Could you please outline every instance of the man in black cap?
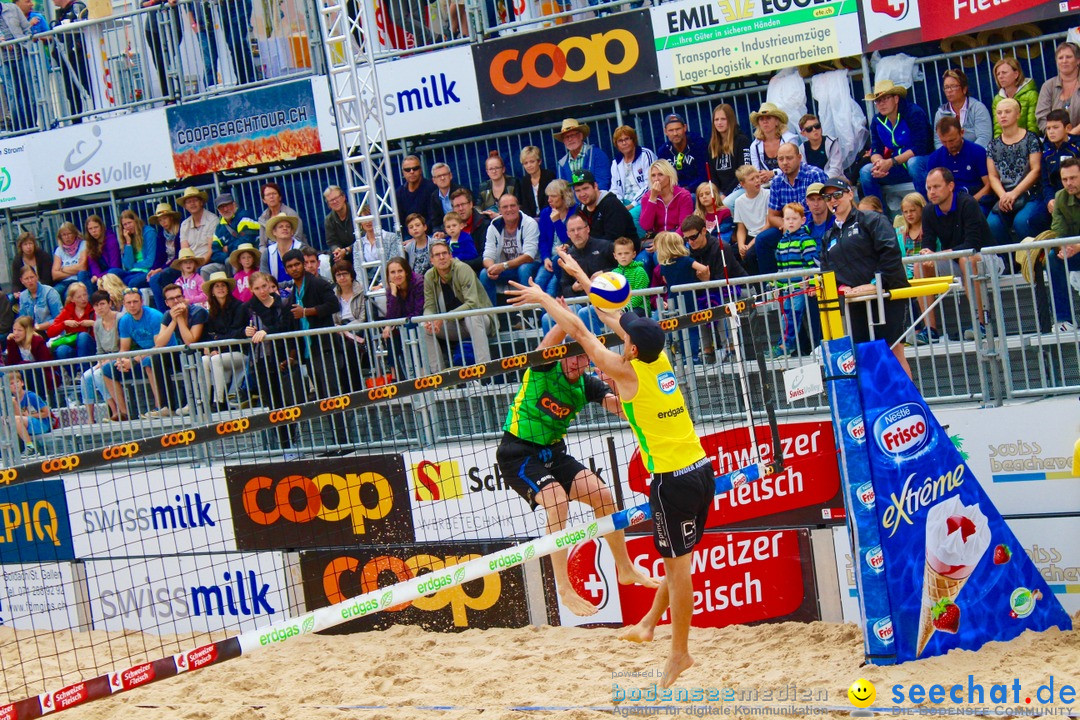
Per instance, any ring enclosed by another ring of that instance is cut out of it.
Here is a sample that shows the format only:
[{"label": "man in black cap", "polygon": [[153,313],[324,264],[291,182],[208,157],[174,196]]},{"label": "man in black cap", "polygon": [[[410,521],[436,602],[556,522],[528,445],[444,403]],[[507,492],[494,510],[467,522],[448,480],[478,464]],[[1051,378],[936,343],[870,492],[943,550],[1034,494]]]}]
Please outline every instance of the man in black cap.
[{"label": "man in black cap", "polygon": [[[884,292],[909,286],[895,230],[883,214],[856,209],[853,190],[845,178],[832,178],[823,184],[821,191],[837,222],[826,232],[821,258],[823,271],[835,273],[838,290],[846,299],[875,293],[876,273],[881,273]],[[904,344],[896,342],[906,333],[907,300],[886,300],[882,327],[876,331],[876,338],[885,340],[892,348],[892,352],[910,378],[911,374],[904,352]],[[846,303],[852,341],[857,343],[870,341],[868,309],[874,302],[855,301]]]},{"label": "man in black cap", "polygon": [[657,159],[667,159],[676,170],[678,177],[678,184],[695,196],[698,185],[708,179],[707,166],[710,158],[706,141],[695,133],[688,131],[684,118],[680,114],[672,113],[665,118],[664,132],[668,142],[657,151]]},{"label": "man in black cap", "polygon": [[572,185],[578,204],[575,214],[579,215],[586,220],[592,237],[605,239],[612,242],[621,237],[627,237],[635,241],[635,252],[640,251],[637,226],[628,210],[613,192],[598,189],[597,183],[591,171],[586,170],[576,177]]},{"label": "man in black cap", "polygon": [[[654,543],[665,564],[665,575],[649,612],[638,624],[625,630],[620,637],[635,642],[651,642],[656,624],[671,605],[672,646],[663,674],[662,687],[670,687],[682,672],[694,664],[688,649],[689,628],[693,611],[693,590],[691,580],[692,547],[700,540],[716,488],[712,465],[699,440],[665,350],[665,336],[657,321],[630,313],[596,312],[603,322],[623,339],[622,355],[607,349],[576,314],[531,281],[528,287],[512,283],[511,300],[515,305],[540,304],[563,332],[577,340],[596,366],[615,382],[623,409],[638,442],[642,461],[652,476],[650,500],[654,523]],[[591,287],[589,278],[563,248],[559,249],[561,267],[587,289]]]}]

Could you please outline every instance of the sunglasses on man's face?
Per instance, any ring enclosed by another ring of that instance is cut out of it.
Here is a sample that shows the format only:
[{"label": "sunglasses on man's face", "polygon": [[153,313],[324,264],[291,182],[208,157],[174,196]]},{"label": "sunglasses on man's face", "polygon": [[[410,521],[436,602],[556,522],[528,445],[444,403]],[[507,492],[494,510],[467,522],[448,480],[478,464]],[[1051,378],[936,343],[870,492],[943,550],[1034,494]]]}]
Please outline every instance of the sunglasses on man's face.
[{"label": "sunglasses on man's face", "polygon": [[804,132],[811,132],[823,129],[822,128],[822,125],[819,123],[805,126],[803,129]]},{"label": "sunglasses on man's face", "polygon": [[837,200],[841,198],[845,193],[844,191],[839,190],[829,193],[822,193],[822,197],[827,201],[832,200]]},{"label": "sunglasses on man's face", "polygon": [[684,240],[688,242],[694,242],[700,237],[701,233],[699,232],[692,234],[684,234]]},{"label": "sunglasses on man's face", "polygon": [[416,166],[414,167],[404,167],[403,170],[405,172],[415,172],[420,170],[420,166]]}]

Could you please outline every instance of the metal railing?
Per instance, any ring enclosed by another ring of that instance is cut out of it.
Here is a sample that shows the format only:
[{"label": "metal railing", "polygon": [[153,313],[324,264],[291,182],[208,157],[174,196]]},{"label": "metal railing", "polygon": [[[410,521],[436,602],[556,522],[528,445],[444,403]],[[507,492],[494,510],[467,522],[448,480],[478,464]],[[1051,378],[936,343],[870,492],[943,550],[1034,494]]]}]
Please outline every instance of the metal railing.
[{"label": "metal railing", "polygon": [[[18,371],[55,411],[61,426],[38,439],[41,450],[50,457],[182,430],[191,425],[228,422],[260,409],[278,409],[375,387],[389,379],[421,378],[447,367],[465,367],[534,349],[548,326],[539,309],[494,308],[272,335],[259,345],[243,340],[145,351],[156,376],[124,384],[130,419],[104,423],[104,413],[113,412],[99,390],[89,403],[87,394],[102,386],[82,377],[98,362],[113,362],[119,355],[0,367],[5,389],[9,372]],[[1061,322],[1076,322],[1079,290],[1068,285],[1068,277],[1036,269],[1031,284],[1012,269],[1012,254],[1020,249],[1057,248],[1075,239],[984,248],[980,271],[968,277],[964,294],[949,293],[938,309],[938,326],[946,336],[933,344],[917,345],[910,330],[905,351],[916,384],[930,403],[969,402],[994,406],[1012,398],[1074,393],[1080,389],[1080,333]],[[388,445],[413,447],[499,435],[520,371],[482,378],[486,388],[444,388],[323,418],[263,432],[256,437],[223,438],[230,456]],[[736,382],[732,337],[719,312],[712,323],[674,332],[669,343],[672,359],[696,418],[740,417],[745,411]],[[657,318],[714,308],[734,297],[758,302],[757,311],[743,331],[767,339],[771,348],[782,337],[783,309],[775,284],[801,275],[798,271],[673,287],[664,301],[660,287],[644,291]],[[786,357],[766,358],[765,369],[773,388],[783,387],[781,373],[799,364],[814,363],[816,316],[807,310],[807,337]],[[778,405],[781,416],[825,412],[824,395]],[[14,459],[19,459],[9,392],[0,393],[0,410]],[[762,382],[755,358],[768,347],[743,344],[745,371],[752,384]],[[591,411],[582,416],[582,429],[610,428],[612,419]],[[905,261],[950,263],[968,252],[911,257]],[[970,299],[973,292],[985,293],[986,320],[980,325]],[[214,376],[213,352],[229,367]],[[165,418],[153,411],[165,405],[173,412]],[[570,305],[587,308],[578,297]]]},{"label": "metal railing", "polygon": [[0,132],[0,137],[44,130],[62,124],[169,103],[187,103],[228,92],[320,73],[323,54],[307,0],[292,0],[271,4],[275,12],[266,13],[267,3],[256,0],[261,20],[252,26],[252,0],[180,0],[175,7],[164,3],[148,8],[137,8],[104,18],[66,23],[41,33],[0,43],[0,55],[9,129]]}]

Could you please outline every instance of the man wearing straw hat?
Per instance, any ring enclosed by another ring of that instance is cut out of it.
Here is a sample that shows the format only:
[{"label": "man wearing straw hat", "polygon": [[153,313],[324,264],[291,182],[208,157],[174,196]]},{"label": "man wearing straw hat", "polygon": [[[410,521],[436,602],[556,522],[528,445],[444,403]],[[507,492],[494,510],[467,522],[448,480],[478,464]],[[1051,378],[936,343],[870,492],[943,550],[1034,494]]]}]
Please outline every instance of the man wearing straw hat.
[{"label": "man wearing straw hat", "polygon": [[579,122],[574,118],[565,118],[562,123],[560,131],[553,134],[555,139],[563,144],[567,152],[557,163],[557,177],[566,181],[572,185],[587,171],[591,172],[600,190],[609,190],[611,181],[610,173],[611,167],[610,158],[598,147],[585,142],[590,133],[589,125]]},{"label": "man wearing straw hat", "polygon": [[180,195],[180,204],[190,214],[180,225],[181,248],[190,248],[201,261],[200,273],[205,281],[212,272],[225,270],[223,262],[211,262],[213,251],[213,237],[219,221],[218,216],[206,210],[207,194],[197,188],[189,187]]},{"label": "man wearing straw hat", "polygon": [[874,195],[887,205],[882,188],[912,182],[916,191],[925,196],[928,167],[928,156],[934,151],[932,133],[927,113],[907,98],[907,89],[888,80],[880,80],[875,83],[873,93],[866,96],[865,100],[874,102],[877,113],[871,123],[871,162],[860,169],[860,181],[864,195]]}]

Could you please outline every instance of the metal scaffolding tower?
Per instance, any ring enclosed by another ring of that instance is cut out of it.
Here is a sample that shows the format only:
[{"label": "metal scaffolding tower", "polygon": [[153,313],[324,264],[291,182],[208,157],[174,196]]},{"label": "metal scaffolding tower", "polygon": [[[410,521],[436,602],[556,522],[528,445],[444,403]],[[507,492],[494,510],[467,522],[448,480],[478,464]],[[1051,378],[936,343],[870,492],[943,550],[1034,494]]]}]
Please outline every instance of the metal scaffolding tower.
[{"label": "metal scaffolding tower", "polygon": [[[389,149],[385,133],[385,122],[376,73],[373,43],[377,27],[371,2],[346,0],[318,0],[321,31],[342,157],[346,172],[346,191],[352,216],[354,238],[361,239],[360,221],[373,219],[376,227],[392,227],[400,232]],[[368,268],[361,280],[367,288],[377,276],[377,268]],[[348,10],[350,5],[358,13],[352,17]]]}]

